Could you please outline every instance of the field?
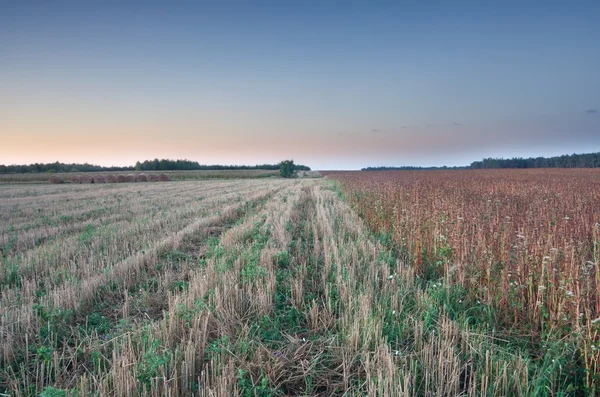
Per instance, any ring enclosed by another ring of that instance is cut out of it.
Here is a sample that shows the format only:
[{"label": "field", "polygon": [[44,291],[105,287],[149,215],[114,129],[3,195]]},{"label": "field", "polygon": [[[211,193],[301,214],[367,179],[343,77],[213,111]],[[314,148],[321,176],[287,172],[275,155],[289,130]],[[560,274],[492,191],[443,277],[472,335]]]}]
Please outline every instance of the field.
[{"label": "field", "polygon": [[[415,271],[424,291],[437,299],[440,311],[464,330],[486,334],[498,350],[517,359],[528,358],[522,364],[540,373],[529,381],[542,383],[537,391],[543,395],[551,391],[593,395],[598,392],[600,349],[600,172],[593,170],[514,170],[466,171],[329,173],[342,183],[346,198],[384,244]],[[510,374],[526,377],[527,371],[511,369]],[[496,365],[493,353],[484,352],[491,365]]]},{"label": "field", "polygon": [[116,176],[121,175],[146,173],[147,174],[167,174],[171,180],[226,179],[267,178],[272,177],[276,177],[280,174],[278,170],[200,170],[196,171],[114,171],[106,172],[66,173],[40,173],[18,174],[0,174],[0,183],[47,183],[50,177],[54,176],[66,181],[71,180],[74,176],[81,175],[85,175],[89,177],[111,175]]},{"label": "field", "polygon": [[143,395],[256,396],[337,395],[408,396],[593,395],[598,391],[600,257],[600,172],[580,170],[330,173],[326,179],[278,179],[190,180],[151,184],[132,183],[99,185],[0,184],[0,392],[9,395]]}]

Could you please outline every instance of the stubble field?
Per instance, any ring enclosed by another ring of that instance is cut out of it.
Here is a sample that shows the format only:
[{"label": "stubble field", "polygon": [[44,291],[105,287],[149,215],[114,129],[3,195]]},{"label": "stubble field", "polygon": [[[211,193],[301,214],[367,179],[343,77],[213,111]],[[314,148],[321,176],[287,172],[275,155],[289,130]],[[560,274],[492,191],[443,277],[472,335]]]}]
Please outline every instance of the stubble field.
[{"label": "stubble field", "polygon": [[600,175],[590,171],[330,173],[327,180],[268,179],[183,181],[154,184],[87,185],[0,185],[0,393],[11,395],[209,395],[222,396],[349,395],[408,396],[595,394],[598,380],[599,272]]}]

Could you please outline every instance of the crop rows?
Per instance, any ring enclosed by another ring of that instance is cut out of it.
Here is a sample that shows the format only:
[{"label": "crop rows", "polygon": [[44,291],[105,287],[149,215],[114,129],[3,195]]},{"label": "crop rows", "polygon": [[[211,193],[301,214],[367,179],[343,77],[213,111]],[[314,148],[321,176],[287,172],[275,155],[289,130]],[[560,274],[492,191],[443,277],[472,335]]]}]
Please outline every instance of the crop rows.
[{"label": "crop rows", "polygon": [[[519,195],[545,189],[554,192],[551,182],[536,174],[504,175],[485,173],[464,174],[408,173],[331,173],[341,184],[325,180],[269,180],[182,182],[154,185],[6,185],[0,191],[2,264],[0,393],[14,395],[233,396],[351,395],[394,396],[595,395],[595,307],[580,305],[583,315],[567,324],[545,317],[536,323],[533,309],[517,305],[526,288],[515,288],[513,274],[521,278],[532,236],[525,223],[509,224],[503,206],[521,211],[532,197]],[[520,236],[509,242],[520,247],[513,260],[491,275],[464,245],[469,231],[478,233],[469,247],[501,256],[501,242],[517,229]],[[552,206],[580,204],[570,213],[553,212],[572,219],[586,212],[596,222],[595,191],[583,196],[563,189],[563,196],[545,207],[547,217]],[[551,273],[566,289],[561,306],[566,316],[571,316],[569,298],[579,298],[598,285],[591,281],[578,291],[562,274]],[[571,230],[556,222],[554,232],[552,264],[568,266],[561,235]],[[584,177],[556,174],[573,189],[582,182],[593,183],[592,173]],[[499,278],[513,279],[507,290],[519,293],[504,295]],[[541,217],[542,213],[527,207],[525,216]],[[489,201],[493,201],[487,216],[478,214]],[[570,247],[582,241],[578,234],[571,234]]]},{"label": "crop rows", "polygon": [[[166,294],[183,275],[180,270],[159,272],[152,268],[161,254],[178,246],[183,238],[200,230],[204,233],[229,222],[282,187],[282,181],[233,181],[197,183],[187,182],[165,185],[126,185],[99,187],[61,186],[38,186],[32,189],[5,187],[1,193],[3,226],[1,231],[2,263],[0,278],[2,289],[1,301],[2,341],[0,351],[3,369],[0,380],[17,379],[29,388],[28,382],[40,375],[53,359],[55,369],[70,372],[73,368],[58,363],[73,357],[72,349],[82,344],[97,327],[89,324],[90,318],[99,323],[103,333],[116,326],[128,310],[138,310],[140,317],[149,317],[149,312],[160,316]],[[144,289],[151,278],[153,294]],[[48,360],[39,360],[40,354]]]}]

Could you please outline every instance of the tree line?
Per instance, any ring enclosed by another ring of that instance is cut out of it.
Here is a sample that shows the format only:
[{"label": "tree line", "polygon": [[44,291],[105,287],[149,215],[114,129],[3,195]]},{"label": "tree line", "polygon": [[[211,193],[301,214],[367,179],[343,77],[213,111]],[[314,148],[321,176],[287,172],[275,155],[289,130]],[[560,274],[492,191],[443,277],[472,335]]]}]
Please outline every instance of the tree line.
[{"label": "tree line", "polygon": [[[125,166],[121,167],[115,166],[102,166],[85,163],[81,164],[75,163],[63,163],[59,162],[49,163],[37,163],[26,165],[0,165],[0,174],[37,173],[57,173],[80,172],[124,171],[158,171],[205,170],[279,170],[281,163],[275,164],[266,164],[250,166],[242,165],[202,165],[195,161],[185,160],[154,159],[141,162],[136,162],[135,166]],[[295,170],[310,171],[310,168],[304,165],[295,165]]]},{"label": "tree line", "polygon": [[519,157],[507,159],[499,158],[486,158],[481,161],[472,162],[470,168],[475,169],[522,168],[600,168],[600,152],[595,153],[565,155],[550,157],[521,158]]},{"label": "tree line", "polygon": [[600,168],[600,152],[595,153],[565,155],[550,157],[536,157],[524,158],[518,157],[506,159],[502,158],[485,158],[480,161],[474,161],[468,166],[460,166],[446,167],[448,166],[434,167],[404,166],[389,166],[371,167],[361,168],[362,171],[408,170],[448,170],[471,169],[499,169],[508,168],[512,169],[516,168],[520,169],[533,168]]},{"label": "tree line", "polygon": [[[251,166],[245,165],[202,165],[195,161],[185,160],[173,160],[163,159],[161,160],[156,159],[152,160],[147,160],[143,162],[137,162],[134,169],[139,171],[178,170],[279,170],[281,163],[275,164],[264,164]],[[299,170],[310,171],[309,167],[302,165],[295,165],[296,169]]]}]

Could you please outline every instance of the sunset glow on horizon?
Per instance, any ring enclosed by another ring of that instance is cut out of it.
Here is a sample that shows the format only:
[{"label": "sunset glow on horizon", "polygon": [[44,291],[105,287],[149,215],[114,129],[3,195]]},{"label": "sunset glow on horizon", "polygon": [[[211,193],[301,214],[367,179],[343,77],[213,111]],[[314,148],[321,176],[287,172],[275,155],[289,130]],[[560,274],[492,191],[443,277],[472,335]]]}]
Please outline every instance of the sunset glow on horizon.
[{"label": "sunset glow on horizon", "polygon": [[600,2],[524,5],[519,2],[418,5],[414,4],[340,5],[307,2],[295,6],[277,2],[212,4],[148,2],[87,4],[73,1],[9,1],[0,3],[0,165],[57,162],[123,166],[154,158],[187,159],[206,164],[264,164],[291,158],[314,169],[349,169],[385,165],[447,166],[464,165],[484,157],[541,156],[600,151],[600,50]]}]

